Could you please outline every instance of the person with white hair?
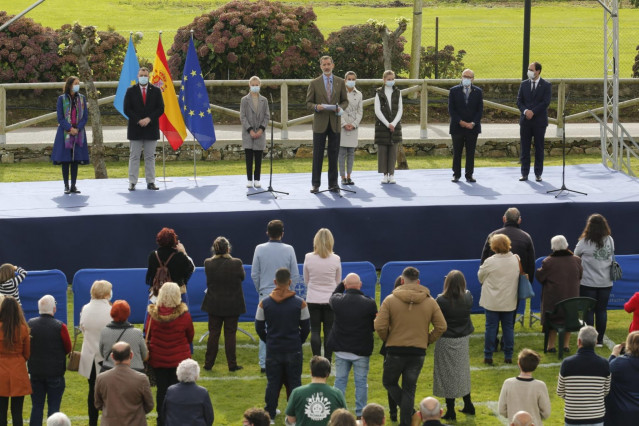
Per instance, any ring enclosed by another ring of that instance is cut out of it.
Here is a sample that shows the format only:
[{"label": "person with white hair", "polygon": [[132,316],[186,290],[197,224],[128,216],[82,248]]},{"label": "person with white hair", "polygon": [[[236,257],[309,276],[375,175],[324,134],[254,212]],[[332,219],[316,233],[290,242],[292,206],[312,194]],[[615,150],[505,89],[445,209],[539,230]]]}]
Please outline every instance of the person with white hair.
[{"label": "person with white hair", "polygon": [[68,416],[65,414],[61,412],[58,412],[54,413],[48,417],[46,425],[49,426],[71,426],[71,422]]},{"label": "person with white hair", "polygon": [[514,414],[511,424],[510,422],[510,426],[536,426],[534,425],[532,417],[528,412],[524,411],[520,411]]},{"label": "person with white hair", "polygon": [[422,426],[443,425],[441,421],[443,410],[440,403],[436,398],[432,397],[427,397],[421,400],[420,405],[419,404],[420,409],[415,415],[419,415],[423,421]]},{"label": "person with white hair", "polygon": [[[551,247],[552,253],[542,261],[542,265],[536,272],[537,280],[542,284],[541,323],[545,329],[545,312],[554,310],[556,304],[563,300],[579,296],[580,282],[583,272],[581,259],[573,254],[568,248],[568,243],[564,235],[556,235],[551,240]],[[548,343],[543,352],[556,352],[555,344],[557,331],[553,329],[549,333]],[[564,342],[559,342],[565,353],[570,351],[570,332],[565,332]],[[554,321],[563,321],[563,313],[550,318]]]},{"label": "person with white hair", "polygon": [[48,416],[60,411],[60,407],[65,388],[66,355],[71,352],[72,347],[68,329],[63,322],[54,318],[56,311],[56,302],[53,296],[46,295],[38,300],[39,317],[33,318],[28,321],[31,340],[31,355],[27,362],[32,390],[31,398],[32,404],[30,419],[30,425],[42,425],[44,406],[46,400],[48,404]]},{"label": "person with white hair", "polygon": [[210,397],[207,390],[203,387],[196,384],[196,380],[199,378],[200,368],[197,362],[191,359],[186,359],[179,364],[177,368],[177,376],[179,383],[173,385],[168,388],[162,409],[160,414],[166,426],[176,425],[205,426],[209,426],[213,424],[214,418],[214,413]]}]

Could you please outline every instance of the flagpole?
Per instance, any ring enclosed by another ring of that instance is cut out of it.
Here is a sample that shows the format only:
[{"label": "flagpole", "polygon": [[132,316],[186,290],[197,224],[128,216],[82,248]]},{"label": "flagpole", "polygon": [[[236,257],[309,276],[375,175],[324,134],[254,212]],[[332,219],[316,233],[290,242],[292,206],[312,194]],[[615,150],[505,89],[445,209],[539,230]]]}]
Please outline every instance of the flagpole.
[{"label": "flagpole", "polygon": [[[197,148],[196,141],[195,137],[194,135],[193,144],[193,151],[194,171],[193,178],[188,179],[196,182],[198,181],[196,167],[196,146]],[[193,41],[194,31],[195,30],[191,29],[190,32],[191,41]]]}]

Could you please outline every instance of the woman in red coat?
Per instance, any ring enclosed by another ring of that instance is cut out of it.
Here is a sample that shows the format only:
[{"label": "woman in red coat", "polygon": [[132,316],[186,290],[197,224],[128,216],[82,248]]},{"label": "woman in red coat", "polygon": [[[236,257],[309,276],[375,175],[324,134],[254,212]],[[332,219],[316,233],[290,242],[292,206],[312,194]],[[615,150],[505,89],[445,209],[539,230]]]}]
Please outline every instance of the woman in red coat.
[{"label": "woman in red coat", "polygon": [[6,425],[9,402],[11,400],[11,408],[12,424],[17,425],[23,425],[22,413],[23,409],[24,396],[32,394],[32,390],[26,364],[30,354],[30,333],[20,306],[15,298],[8,296],[2,300],[0,307],[0,425]]},{"label": "woman in red coat", "polygon": [[156,405],[158,416],[158,425],[162,423],[159,415],[162,411],[162,406],[168,387],[178,382],[176,370],[180,362],[191,357],[190,345],[193,340],[194,334],[193,322],[187,305],[181,301],[180,287],[176,283],[166,282],[160,289],[156,304],[148,306],[148,311],[150,319],[149,329],[147,337],[149,345],[149,363],[155,372],[157,384]]},{"label": "woman in red coat", "polygon": [[633,317],[632,322],[629,329],[629,333],[635,331],[639,331],[639,292],[636,292],[624,305],[625,311],[629,313],[633,313]]}]

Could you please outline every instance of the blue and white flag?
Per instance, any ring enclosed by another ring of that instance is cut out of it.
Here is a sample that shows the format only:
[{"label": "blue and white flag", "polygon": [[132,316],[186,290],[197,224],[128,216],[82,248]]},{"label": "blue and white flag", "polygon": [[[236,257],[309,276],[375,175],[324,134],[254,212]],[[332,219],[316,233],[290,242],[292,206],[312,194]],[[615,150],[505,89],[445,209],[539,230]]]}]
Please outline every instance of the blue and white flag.
[{"label": "blue and white flag", "polygon": [[122,69],[114,101],[114,105],[115,109],[128,119],[128,118],[124,112],[124,99],[127,89],[137,83],[137,77],[139,69],[139,65],[131,35],[130,36],[129,42]]}]

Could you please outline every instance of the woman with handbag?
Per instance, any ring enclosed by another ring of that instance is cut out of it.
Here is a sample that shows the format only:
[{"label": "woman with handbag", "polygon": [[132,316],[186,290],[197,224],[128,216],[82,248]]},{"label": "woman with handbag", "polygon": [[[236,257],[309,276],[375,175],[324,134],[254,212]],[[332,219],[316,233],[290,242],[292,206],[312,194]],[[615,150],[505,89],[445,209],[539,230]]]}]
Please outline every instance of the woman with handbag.
[{"label": "woman with handbag", "polygon": [[173,229],[164,227],[156,236],[156,241],[158,248],[150,253],[148,257],[148,267],[146,277],[146,282],[150,287],[150,296],[151,303],[155,303],[155,299],[158,294],[159,288],[163,282],[159,286],[154,283],[159,267],[164,266],[168,269],[170,281],[178,284],[180,288],[182,296],[182,301],[188,304],[186,285],[195,268],[192,259],[188,256],[184,246],[179,240],[177,234]]},{"label": "woman with handbag", "polygon": [[583,272],[580,289],[580,296],[593,298],[597,301],[594,311],[589,311],[586,316],[586,323],[596,328],[598,335],[596,346],[602,347],[607,324],[607,309],[609,296],[612,289],[611,268],[614,257],[614,242],[611,236],[611,231],[606,219],[600,214],[593,214],[588,217],[587,223],[580,237],[575,249],[575,255],[582,259]]},{"label": "woman with handbag", "polygon": [[103,328],[100,335],[99,350],[104,360],[101,367],[100,373],[113,368],[114,364],[111,354],[111,349],[114,344],[121,341],[129,343],[133,356],[130,367],[135,370],[144,373],[144,363],[149,357],[147,348],[142,331],[134,327],[128,320],[130,313],[130,305],[124,300],[118,300],[113,303],[110,314],[113,321]]},{"label": "woman with handbag", "polygon": [[94,402],[95,401],[94,394],[95,382],[97,374],[100,370],[100,365],[103,361],[103,357],[99,350],[99,344],[101,332],[104,327],[111,322],[111,318],[110,314],[111,308],[110,300],[112,296],[112,284],[104,280],[99,280],[94,282],[90,290],[91,295],[91,299],[89,303],[83,306],[80,315],[80,328],[83,334],[83,341],[79,366],[78,370],[79,374],[87,378],[89,387],[88,391],[87,400],[89,422],[89,426],[97,426],[98,422],[99,412],[95,407]]}]

